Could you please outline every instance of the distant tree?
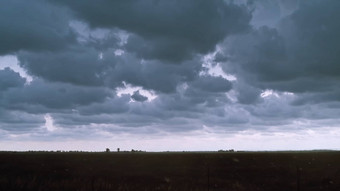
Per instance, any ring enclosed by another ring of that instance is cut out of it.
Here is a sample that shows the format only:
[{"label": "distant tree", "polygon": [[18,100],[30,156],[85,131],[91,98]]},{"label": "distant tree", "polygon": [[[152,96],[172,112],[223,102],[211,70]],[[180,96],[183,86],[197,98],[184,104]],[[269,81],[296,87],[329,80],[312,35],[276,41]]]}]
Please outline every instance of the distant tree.
[{"label": "distant tree", "polygon": [[106,151],[107,153],[111,151],[110,150],[109,148],[106,148]]},{"label": "distant tree", "polygon": [[117,148],[117,152],[120,152],[120,148]]}]

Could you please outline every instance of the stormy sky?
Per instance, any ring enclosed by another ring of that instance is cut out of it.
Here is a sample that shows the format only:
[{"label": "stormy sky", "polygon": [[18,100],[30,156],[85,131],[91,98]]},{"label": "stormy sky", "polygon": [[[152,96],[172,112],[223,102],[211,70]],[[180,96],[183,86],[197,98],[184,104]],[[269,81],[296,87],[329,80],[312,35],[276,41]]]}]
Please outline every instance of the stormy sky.
[{"label": "stormy sky", "polygon": [[0,0],[0,150],[103,150],[107,147],[128,150],[134,149],[151,151],[174,150],[213,150],[222,149],[257,150],[336,149],[340,149],[340,0],[140,0],[84,0],[80,1],[58,0]]}]

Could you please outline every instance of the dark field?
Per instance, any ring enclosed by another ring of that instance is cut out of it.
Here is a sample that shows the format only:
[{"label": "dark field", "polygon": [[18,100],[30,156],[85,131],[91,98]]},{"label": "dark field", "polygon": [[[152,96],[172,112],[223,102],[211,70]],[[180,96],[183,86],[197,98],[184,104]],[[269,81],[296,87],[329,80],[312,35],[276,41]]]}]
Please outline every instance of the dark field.
[{"label": "dark field", "polygon": [[135,190],[141,191],[146,190],[183,190],[187,191],[194,190],[232,190],[239,191],[243,190],[278,191],[302,190],[306,191],[321,190],[340,190],[340,152],[246,152],[224,153],[211,152],[203,153],[121,153],[24,153],[1,152],[0,157],[0,190],[4,191],[19,190],[29,190],[64,191],[71,190],[88,191],[124,190],[128,191]]}]

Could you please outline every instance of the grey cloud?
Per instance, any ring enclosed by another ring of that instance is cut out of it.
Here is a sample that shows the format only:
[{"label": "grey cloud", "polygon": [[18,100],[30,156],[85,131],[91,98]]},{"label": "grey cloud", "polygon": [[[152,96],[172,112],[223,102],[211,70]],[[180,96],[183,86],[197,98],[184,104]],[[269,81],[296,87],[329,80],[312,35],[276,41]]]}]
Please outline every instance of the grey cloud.
[{"label": "grey cloud", "polygon": [[258,29],[254,29],[249,34],[231,38],[227,44],[227,52],[230,60],[235,64],[223,66],[226,71],[230,67],[236,67],[237,75],[251,85],[264,90],[269,89],[298,93],[313,92],[325,92],[337,89],[338,77],[340,70],[338,63],[340,59],[338,52],[338,48],[340,43],[340,26],[337,18],[340,18],[338,10],[340,3],[336,1],[315,1],[302,2],[297,10],[293,13],[282,19],[278,28],[261,27]]},{"label": "grey cloud", "polygon": [[69,23],[70,27],[75,34],[76,34],[76,38],[79,44],[83,45],[84,46],[95,48],[96,50],[105,51],[108,49],[113,48],[117,48],[121,41],[119,34],[124,33],[126,32],[116,29],[107,29],[101,28],[91,29],[88,25],[87,23],[81,22],[77,20],[71,20]]},{"label": "grey cloud", "polygon": [[139,36],[131,35],[129,38],[127,44],[123,47],[130,52],[134,52],[137,56],[146,59],[154,59],[156,58],[163,61],[172,61],[172,63],[179,62],[184,59],[188,59],[194,56],[194,52],[191,47],[187,45],[183,46],[185,40],[181,39],[172,39],[168,37],[162,37],[151,39],[146,40]]},{"label": "grey cloud", "polygon": [[123,115],[119,114],[113,115],[105,115],[107,114],[85,116],[79,115],[62,115],[58,114],[53,116],[55,120],[55,123],[66,128],[79,127],[95,123],[102,125],[101,130],[114,133],[120,133],[147,134],[158,134],[161,132],[183,132],[202,128],[202,126],[193,120],[185,118],[168,118],[160,121],[156,118],[152,116],[131,114],[129,115]]},{"label": "grey cloud", "polygon": [[135,91],[134,91],[133,95],[131,97],[132,99],[139,102],[143,102],[148,100],[148,97],[144,96],[140,94],[139,90]]},{"label": "grey cloud", "polygon": [[1,108],[0,113],[1,122],[5,124],[18,124],[18,123],[22,125],[27,124],[35,124],[33,125],[39,124],[43,124],[45,121],[41,115],[31,114],[25,113],[27,112],[17,111],[7,111],[2,109]]},{"label": "grey cloud", "polygon": [[297,9],[299,5],[299,0],[248,0],[247,6],[252,10],[252,17],[251,24],[256,27],[266,26],[271,27],[276,27],[281,18],[283,18],[289,15]]},{"label": "grey cloud", "polygon": [[2,111],[4,112],[0,112],[0,130],[5,130],[9,132],[28,133],[29,133],[36,130],[42,126],[45,122],[44,117],[40,115],[30,114],[27,113],[22,111]]},{"label": "grey cloud", "polygon": [[[113,115],[106,113],[86,116],[77,114],[72,115],[62,114],[53,114],[56,124],[67,128],[76,126],[80,127],[91,124],[99,124],[103,125],[100,129],[110,132],[119,133],[123,132],[128,133],[141,133],[139,134],[154,132],[152,133],[169,132],[185,132],[200,129],[205,125],[218,132],[231,132],[242,131],[248,129],[255,129],[265,131],[275,131],[280,128],[285,131],[289,131],[306,127],[302,126],[295,127],[293,122],[297,121],[316,120],[312,123],[319,123],[319,120],[332,119],[336,119],[338,115],[338,109],[329,107],[324,113],[318,112],[320,108],[326,107],[321,105],[307,106],[300,106],[292,107],[288,104],[291,98],[281,95],[283,99],[274,96],[267,98],[260,106],[248,105],[230,105],[217,108],[198,108],[196,105],[196,109],[190,108],[186,110],[173,110],[176,108],[160,108],[158,104],[163,102],[154,103],[150,102],[145,103],[133,102],[129,111],[129,115],[122,113],[116,113]],[[308,126],[308,128],[320,127],[320,124],[315,124],[315,126]],[[218,114],[221,111],[223,115]],[[271,130],[272,126],[276,128]]]},{"label": "grey cloud", "polygon": [[218,108],[223,108],[225,104],[229,102],[229,100],[224,93],[219,93],[202,91],[194,88],[189,87],[186,89],[182,91],[184,92],[180,92],[173,94],[163,95],[154,100],[156,111],[158,116],[164,117],[167,115],[171,117],[180,117],[178,116],[184,117],[191,118],[195,119],[200,118],[200,115],[204,114],[224,116],[224,111]]},{"label": "grey cloud", "polygon": [[125,94],[124,94],[120,97],[107,98],[104,102],[100,103],[93,103],[89,105],[85,106],[78,107],[79,114],[83,115],[87,115],[106,114],[125,113],[128,111],[129,111],[129,106],[130,96]]},{"label": "grey cloud", "polygon": [[[310,1],[302,2],[299,9],[290,16],[283,20],[281,28],[282,34],[285,38],[288,48],[292,53],[294,55],[295,63],[299,64],[297,69],[304,72],[304,75],[319,77],[334,77],[340,75],[340,67],[337,63],[340,61],[340,57],[338,53],[340,41],[340,37],[339,33],[340,29],[340,25],[337,21],[340,17],[338,10],[340,7],[340,2],[331,0],[325,1],[313,0],[315,1]],[[291,30],[287,29],[291,26]]]},{"label": "grey cloud", "polygon": [[214,62],[218,63],[219,62],[224,62],[228,61],[228,57],[225,55],[219,52],[214,56]]},{"label": "grey cloud", "polygon": [[[75,86],[69,84],[57,83],[48,83],[38,79],[36,79],[28,85],[26,85],[22,88],[14,88],[10,89],[4,93],[1,102],[0,102],[5,108],[19,110],[24,110],[30,108],[35,109],[39,109],[39,107],[29,107],[30,105],[34,106],[36,105],[41,106],[52,109],[72,109],[79,106],[84,105],[88,105],[95,102],[102,102],[108,97],[112,96],[112,93],[108,90],[104,88],[91,88],[87,87]],[[43,112],[41,111],[29,111],[32,112]]]},{"label": "grey cloud", "polygon": [[[201,75],[191,82],[187,83],[188,87],[184,91],[181,100],[186,102],[187,107],[191,107],[195,108],[195,105],[203,104],[204,107],[213,107],[215,108],[224,105],[229,102],[229,100],[225,93],[231,90],[232,86],[231,82],[221,77],[217,77],[208,75]],[[205,111],[205,108],[201,108],[199,109]]]},{"label": "grey cloud", "polygon": [[232,85],[230,81],[219,76],[220,77],[216,77],[208,75],[202,75],[204,76],[200,76],[197,80],[193,81],[190,85],[194,87],[203,91],[214,92],[225,92],[229,91],[232,87]]},{"label": "grey cloud", "polygon": [[[107,132],[152,133],[170,132],[175,133],[202,129],[204,124],[216,132],[223,131],[233,132],[247,129],[264,130],[279,127],[292,127],[296,121],[311,120],[334,120],[338,118],[339,110],[339,40],[340,28],[338,22],[340,2],[328,0],[322,1],[314,0],[302,2],[295,12],[280,14],[276,10],[282,11],[282,1],[263,1],[255,3],[255,12],[251,12],[245,5],[237,5],[220,0],[212,1],[199,0],[177,1],[156,0],[136,1],[115,1],[101,0],[97,2],[87,1],[51,1],[5,1],[0,2],[0,23],[4,27],[0,31],[0,35],[6,37],[1,40],[0,54],[13,54],[18,57],[20,65],[34,78],[29,85],[16,73],[9,69],[0,71],[0,130],[33,131],[44,124],[44,114],[50,113],[57,127],[73,129],[84,128],[84,132],[79,134],[85,137],[86,132],[94,132],[99,129]],[[200,74],[209,71],[202,65],[205,54],[214,51],[217,44],[217,53],[211,64],[219,63],[225,72],[236,76],[237,80],[230,81],[220,77]],[[125,84],[140,87],[145,90],[152,90],[158,97],[148,101],[138,90],[131,95],[116,96],[116,90]],[[249,25],[251,17],[257,11],[262,14],[253,17],[253,22],[261,20],[253,29]],[[262,98],[261,93],[268,89],[273,89],[275,94]],[[122,31],[129,36],[125,45],[119,40]],[[61,137],[68,136],[65,131],[54,136]],[[258,8],[259,4],[271,10]],[[119,48],[121,55],[114,54]],[[70,130],[74,136],[79,132]],[[285,91],[295,93],[285,95]],[[23,124],[27,124],[26,128],[20,128]]]},{"label": "grey cloud", "polygon": [[247,107],[247,111],[249,111],[253,116],[258,117],[258,119],[266,121],[277,121],[279,124],[283,121],[291,121],[290,119],[298,118],[301,117],[301,113],[298,107],[293,107],[289,104],[292,100],[292,98],[286,97],[284,95],[280,95],[280,97],[273,96],[267,97],[263,103],[259,105],[254,106],[254,105]]},{"label": "grey cloud", "polygon": [[246,72],[246,74],[240,73],[241,77],[249,78],[248,81],[252,82],[252,80],[261,81],[275,81],[288,80],[294,77],[294,75],[296,72],[293,67],[288,67],[290,66],[287,57],[286,49],[283,38],[279,34],[276,30],[266,27],[262,27],[257,30],[255,28],[250,34],[238,36],[230,40],[230,44],[227,45],[230,58],[235,64],[233,67],[238,67],[242,70],[238,70],[238,72]]},{"label": "grey cloud", "polygon": [[2,0],[0,3],[0,25],[2,26],[0,32],[0,55],[3,55],[15,52],[21,50],[32,50],[36,51],[57,50],[64,48],[75,41],[74,35],[68,26],[68,18],[66,17],[67,13],[65,10],[52,6],[45,1],[41,0],[28,1],[16,0]]},{"label": "grey cloud", "polygon": [[[121,56],[115,56],[114,49],[108,49],[102,52],[90,47],[75,46],[76,47],[55,53],[45,53],[21,52],[18,56],[19,64],[27,70],[29,74],[51,81],[76,84],[76,85],[95,86],[104,86],[114,88],[121,86],[123,81],[136,86],[142,86],[147,89],[163,92],[174,92],[179,83],[192,80],[197,76],[202,67],[201,62],[198,58],[178,64],[167,64],[157,61],[142,61],[136,58],[133,54],[125,53]],[[102,53],[103,58],[101,60],[98,54]]]},{"label": "grey cloud", "polygon": [[253,10],[253,16],[252,21],[251,23],[256,26],[274,26],[276,23],[278,19],[279,21],[281,14],[280,5],[278,0],[262,0],[258,1],[252,0],[253,1],[247,1],[252,3],[248,3]]},{"label": "grey cloud", "polygon": [[141,61],[133,56],[128,54],[124,55],[124,57],[120,57],[112,71],[111,75],[108,77],[110,82],[119,82],[124,81],[128,83],[132,84],[136,86],[141,86],[146,89],[150,90],[154,90],[158,92],[169,93],[175,92],[178,85],[184,82],[194,80],[199,73],[202,67],[198,58],[175,65],[173,64],[165,64],[161,62],[157,61]]},{"label": "grey cloud", "polygon": [[253,86],[248,85],[247,83],[241,82],[241,80],[240,80],[235,83],[235,89],[237,92],[237,99],[239,103],[244,104],[253,104],[260,103],[262,100],[260,96],[262,90]]},{"label": "grey cloud", "polygon": [[[340,115],[340,102],[338,101],[330,101],[328,102],[322,102],[306,105],[308,104],[303,105],[305,108],[304,112],[301,112],[304,118],[305,118],[317,121],[317,120],[321,120],[326,121],[324,120],[329,120],[330,123],[327,125],[336,125],[336,127],[338,123],[332,123],[332,120],[338,120]],[[322,112],[320,112],[320,108],[322,108]],[[301,107],[301,105],[296,105],[299,107]]]},{"label": "grey cloud", "polygon": [[[224,116],[218,113],[224,112],[223,108],[212,108],[208,110],[204,107],[196,105],[194,106],[189,104],[185,106],[185,100],[177,100],[178,104],[183,106],[182,108],[176,107],[169,107],[175,102],[164,102],[165,98],[172,99],[173,96],[165,95],[151,102],[131,102],[128,114],[123,112],[113,114],[96,112],[92,115],[83,115],[80,113],[76,113],[72,115],[60,114],[54,115],[55,122],[61,126],[67,127],[88,125],[94,123],[101,124],[105,130],[112,132],[127,132],[140,133],[145,132],[149,133],[154,129],[154,133],[165,132],[186,132],[203,128],[202,127],[202,118],[205,124],[214,125],[215,120],[223,121],[226,123],[235,124],[236,115],[230,116]],[[214,120],[209,120],[209,118],[214,119]],[[239,125],[240,121],[237,122]]]},{"label": "grey cloud", "polygon": [[41,77],[50,81],[64,82],[73,84],[93,86],[97,85],[104,85],[104,79],[105,75],[103,73],[111,67],[114,66],[115,58],[112,50],[106,52],[105,59],[100,59],[99,56],[100,52],[92,48],[88,48],[80,46],[75,46],[77,47],[56,52],[46,52],[42,53],[28,52],[21,52],[18,56],[19,64],[29,72],[29,74],[36,76]]},{"label": "grey cloud", "polygon": [[316,104],[326,102],[340,102],[340,89],[334,89],[334,90],[323,92],[303,93],[298,96],[293,102],[292,100],[292,105],[299,105],[312,104]]},{"label": "grey cloud", "polygon": [[[137,35],[133,40],[128,42],[128,49],[134,51],[144,58],[153,58],[173,61],[177,61],[189,58],[195,53],[205,53],[214,50],[216,44],[228,35],[244,31],[248,29],[251,16],[249,12],[245,6],[240,6],[220,0],[214,1],[195,0],[179,1],[154,0],[140,1],[116,1],[102,0],[94,3],[91,1],[54,1],[55,3],[62,4],[74,11],[76,16],[88,23],[93,27],[113,28],[117,27]],[[143,42],[142,44],[137,42]]]},{"label": "grey cloud", "polygon": [[17,73],[12,70],[8,68],[3,69],[5,70],[0,70],[0,90],[3,91],[7,90],[8,88],[17,87],[22,87],[25,83],[25,79],[20,76],[19,73]]}]

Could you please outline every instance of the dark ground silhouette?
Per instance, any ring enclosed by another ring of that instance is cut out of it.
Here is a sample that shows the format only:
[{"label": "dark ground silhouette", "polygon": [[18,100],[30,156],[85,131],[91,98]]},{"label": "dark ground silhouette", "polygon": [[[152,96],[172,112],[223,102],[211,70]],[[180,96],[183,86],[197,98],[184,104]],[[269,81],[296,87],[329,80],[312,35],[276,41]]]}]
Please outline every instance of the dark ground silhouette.
[{"label": "dark ground silhouette", "polygon": [[176,153],[169,152],[157,153],[140,152],[136,153],[104,153],[66,153],[60,152],[56,153],[34,152],[0,152],[0,191],[24,190],[31,191],[47,190],[51,191],[60,190],[66,191],[70,190],[89,191],[124,190],[128,191],[137,190],[181,190],[185,191],[192,190],[232,190],[236,191],[247,190],[289,191],[340,190],[340,152],[234,152],[230,153],[218,152],[194,153],[190,152]]}]

